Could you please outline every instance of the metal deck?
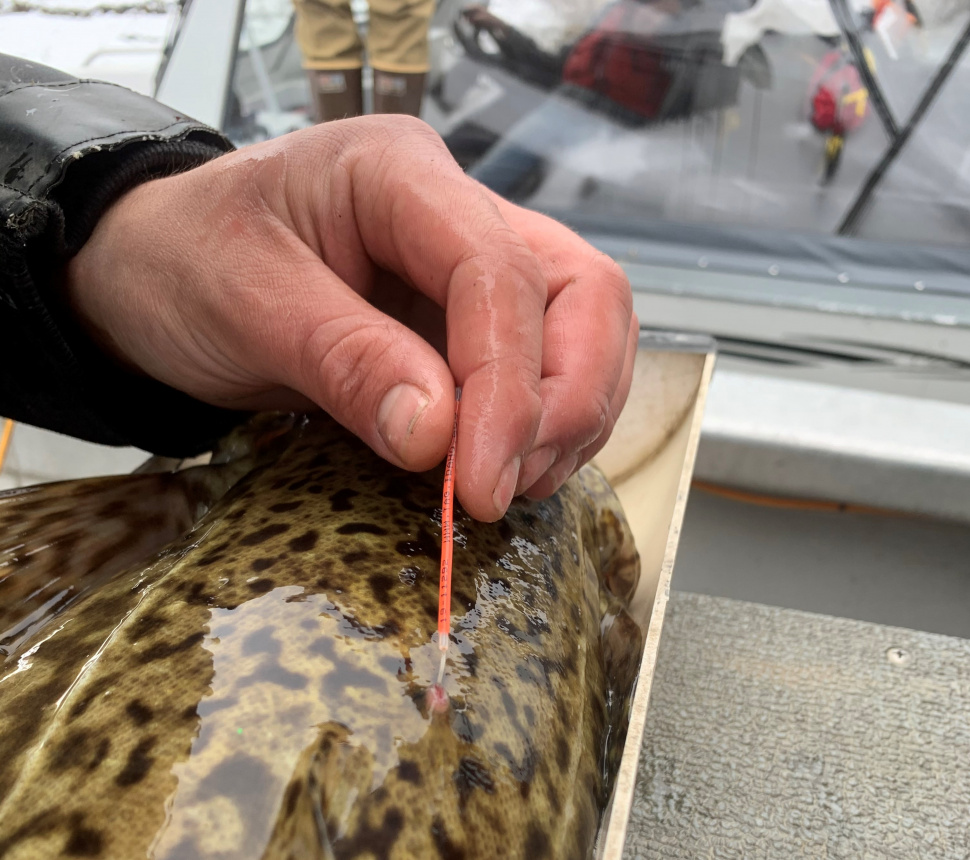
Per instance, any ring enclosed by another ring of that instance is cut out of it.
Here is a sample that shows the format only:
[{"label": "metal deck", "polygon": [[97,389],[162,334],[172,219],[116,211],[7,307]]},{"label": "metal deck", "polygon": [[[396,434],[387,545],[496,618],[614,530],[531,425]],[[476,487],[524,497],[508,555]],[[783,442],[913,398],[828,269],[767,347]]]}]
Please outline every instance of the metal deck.
[{"label": "metal deck", "polygon": [[625,853],[628,858],[854,858],[968,858],[970,845],[970,640],[700,595],[674,593],[667,611]]}]

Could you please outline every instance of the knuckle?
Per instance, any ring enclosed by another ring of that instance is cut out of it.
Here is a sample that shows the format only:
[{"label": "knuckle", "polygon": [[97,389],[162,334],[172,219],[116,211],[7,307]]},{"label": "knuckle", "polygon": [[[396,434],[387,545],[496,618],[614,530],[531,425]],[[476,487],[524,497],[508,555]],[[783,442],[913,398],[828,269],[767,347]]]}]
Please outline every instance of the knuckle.
[{"label": "knuckle", "polygon": [[585,448],[598,438],[611,420],[610,398],[605,392],[597,391],[592,391],[588,398],[576,404],[572,415],[573,443],[571,447],[575,450]]},{"label": "knuckle", "polygon": [[615,302],[621,306],[627,316],[632,315],[632,289],[628,277],[620,265],[606,254],[599,252],[591,263],[591,268],[601,289],[611,295]]},{"label": "knuckle", "polygon": [[324,395],[324,408],[331,408],[350,402],[370,403],[377,394],[371,390],[374,382],[383,377],[382,370],[387,364],[393,351],[388,324],[376,321],[363,325],[354,325],[335,336],[326,324],[316,329],[308,344],[307,372],[310,377],[311,390],[320,387]]}]

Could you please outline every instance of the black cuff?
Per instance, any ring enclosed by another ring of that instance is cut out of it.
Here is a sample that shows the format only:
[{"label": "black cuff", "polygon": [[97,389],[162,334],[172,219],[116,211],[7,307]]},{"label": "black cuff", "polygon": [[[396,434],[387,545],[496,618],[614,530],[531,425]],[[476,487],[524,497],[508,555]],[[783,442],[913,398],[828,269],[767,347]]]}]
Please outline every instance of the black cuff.
[{"label": "black cuff", "polygon": [[0,55],[0,414],[100,443],[141,447],[159,454],[186,456],[204,449],[241,419],[239,414],[209,406],[154,380],[130,373],[105,356],[81,329],[61,297],[60,282],[64,264],[87,240],[101,216],[119,196],[142,182],[191,169],[232,149],[231,144],[215,131],[148,98],[107,83],[81,81],[46,67]]}]

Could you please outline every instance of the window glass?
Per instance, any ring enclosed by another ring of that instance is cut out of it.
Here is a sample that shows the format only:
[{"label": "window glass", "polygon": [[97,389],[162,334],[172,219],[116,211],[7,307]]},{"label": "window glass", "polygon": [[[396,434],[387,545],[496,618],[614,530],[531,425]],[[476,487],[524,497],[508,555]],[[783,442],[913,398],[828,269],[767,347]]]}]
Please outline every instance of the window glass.
[{"label": "window glass", "polygon": [[277,136],[310,125],[312,120],[309,108],[309,90],[301,65],[299,51],[293,38],[293,9],[291,0],[247,0],[245,8],[228,101],[225,128],[227,135],[238,145],[244,145]]},{"label": "window glass", "polygon": [[[968,236],[966,143],[970,126],[959,99],[970,83],[965,60],[948,65],[970,18],[970,0],[512,0],[479,3],[440,0],[429,33],[431,63],[422,112],[467,171],[512,200],[560,214],[612,219],[628,225],[658,221],[772,229],[819,235],[852,234],[878,239],[964,244]],[[247,0],[226,124],[228,133],[239,145],[284,133],[313,122],[308,85],[294,38],[291,0]],[[353,18],[363,33],[367,27],[367,2],[353,0]],[[919,108],[932,83],[942,84],[928,111]],[[901,134],[910,138],[889,163],[886,157]],[[364,71],[364,106],[371,104],[369,75]],[[906,128],[915,112],[920,114],[912,130]]]},{"label": "window glass", "polygon": [[967,96],[970,91],[970,57],[965,55],[944,84],[908,139],[893,159],[873,190],[856,223],[849,225],[848,233],[863,237],[931,244],[967,245],[970,232],[970,121]]}]

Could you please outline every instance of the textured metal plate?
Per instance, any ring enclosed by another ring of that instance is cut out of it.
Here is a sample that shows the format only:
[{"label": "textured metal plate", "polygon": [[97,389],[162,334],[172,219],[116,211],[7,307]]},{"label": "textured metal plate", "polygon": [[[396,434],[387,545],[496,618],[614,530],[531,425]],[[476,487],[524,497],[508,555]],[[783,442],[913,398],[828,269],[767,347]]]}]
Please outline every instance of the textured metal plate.
[{"label": "textured metal plate", "polygon": [[970,854],[970,640],[705,596],[674,593],[668,608],[624,856],[631,858],[875,858],[967,858]]}]

